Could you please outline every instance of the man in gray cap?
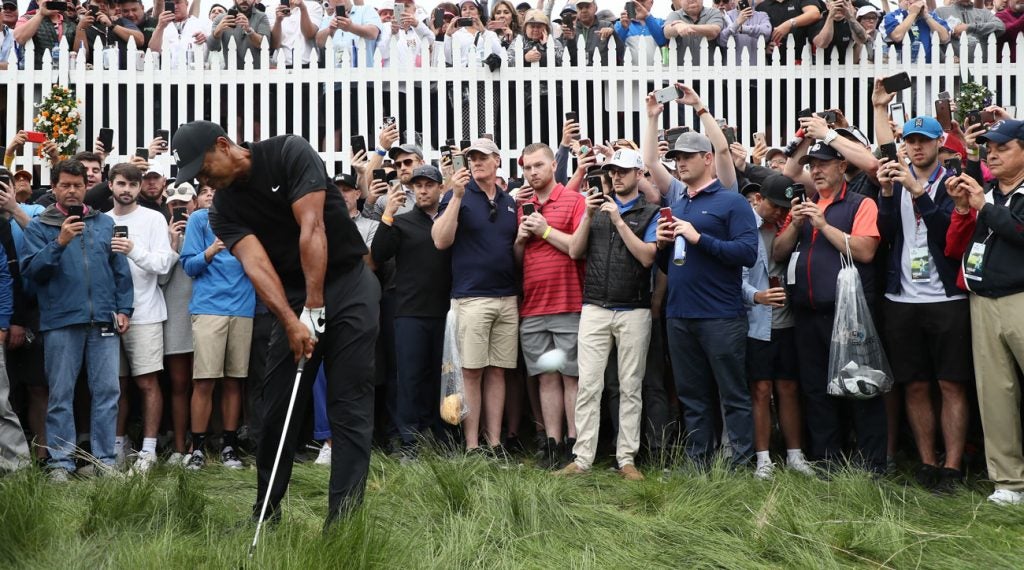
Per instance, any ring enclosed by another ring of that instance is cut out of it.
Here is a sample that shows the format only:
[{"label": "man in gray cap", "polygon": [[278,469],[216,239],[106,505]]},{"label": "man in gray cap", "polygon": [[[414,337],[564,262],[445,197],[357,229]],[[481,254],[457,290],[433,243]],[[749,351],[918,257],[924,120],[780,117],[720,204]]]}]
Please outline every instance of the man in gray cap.
[{"label": "man in gray cap", "polygon": [[[264,380],[261,387],[260,432],[257,454],[258,483],[254,519],[259,516],[275,460],[299,359],[310,358],[306,366],[316,369],[323,361],[327,380],[327,409],[334,443],[328,505],[327,524],[334,522],[361,502],[368,473],[373,425],[373,364],[365,355],[374,354],[378,325],[380,287],[362,258],[368,251],[338,192],[333,189],[322,160],[308,142],[291,134],[252,143],[234,144],[219,125],[197,120],[179,127],[172,141],[172,155],[178,164],[178,180],[196,180],[217,190],[210,213],[211,228],[243,266],[265,305],[278,319],[271,334]],[[295,451],[295,437],[286,437],[278,473],[269,500],[269,517],[280,518],[280,506],[290,478]],[[299,409],[307,405],[310,392],[308,383],[300,389]]]},{"label": "man in gray cap", "polygon": [[438,250],[451,249],[453,282],[451,296],[454,300],[453,307],[458,320],[458,342],[468,403],[470,411],[463,424],[467,450],[479,448],[481,411],[487,423],[483,431],[488,445],[500,456],[504,455],[500,440],[505,399],[505,370],[517,367],[519,320],[517,296],[519,292],[518,273],[513,248],[517,232],[517,207],[514,199],[496,185],[496,174],[501,162],[500,150],[491,139],[477,138],[465,152],[470,169],[457,171],[451,180],[452,190],[442,202],[440,215],[432,228],[432,235]]},{"label": "man in gray cap", "polygon": [[[387,155],[393,162],[398,174],[399,187],[404,193],[406,199],[395,213],[402,214],[409,212],[414,201],[414,194],[411,184],[413,171],[424,164],[423,150],[418,145],[409,143],[403,145],[391,147]],[[379,220],[384,212],[388,201],[387,196],[391,190],[379,187],[379,181],[373,180],[371,184],[371,193],[363,208],[363,215],[370,219]],[[374,187],[379,188],[374,192]]]},{"label": "man in gray cap", "polygon": [[[396,266],[396,301],[394,327],[398,369],[396,421],[402,441],[404,457],[415,457],[420,436],[433,435],[439,442],[446,442],[447,432],[441,420],[436,400],[440,389],[444,334],[451,290],[451,252],[437,249],[430,233],[439,209],[443,180],[440,170],[430,165],[421,165],[414,170],[410,179],[414,194],[410,205],[402,188],[394,188],[389,195],[385,211],[371,246],[372,259],[378,266],[394,259]],[[397,213],[403,208],[408,208],[407,213]]]}]

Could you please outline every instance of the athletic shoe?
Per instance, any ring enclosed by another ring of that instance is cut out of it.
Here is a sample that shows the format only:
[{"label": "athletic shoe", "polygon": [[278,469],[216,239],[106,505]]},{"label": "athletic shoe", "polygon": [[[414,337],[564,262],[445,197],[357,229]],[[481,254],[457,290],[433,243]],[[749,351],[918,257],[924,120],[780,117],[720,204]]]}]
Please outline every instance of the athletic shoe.
[{"label": "athletic shoe", "polygon": [[185,466],[185,470],[196,471],[204,468],[206,463],[204,453],[200,450],[195,450],[189,457]]},{"label": "athletic shoe", "polygon": [[767,463],[761,464],[756,467],[754,474],[755,479],[767,481],[772,479],[774,474],[774,469],[775,467],[773,463],[769,462]]},{"label": "athletic shoe", "polygon": [[[626,464],[619,469],[619,473],[626,481],[641,481],[645,479],[643,475],[633,464]],[[574,461],[571,465],[576,465]]]},{"label": "athletic shoe", "polygon": [[514,456],[518,457],[522,457],[526,455],[527,451],[525,446],[518,436],[506,436],[505,448]]},{"label": "athletic shoe", "polygon": [[560,477],[569,477],[587,474],[590,471],[582,469],[576,462],[572,462],[559,470],[554,472],[553,475]]},{"label": "athletic shoe", "polygon": [[792,470],[804,475],[812,477],[816,476],[815,470],[802,454],[797,458],[793,458],[788,460],[786,465],[788,469]]},{"label": "athletic shoe", "polygon": [[938,482],[934,490],[936,494],[953,494],[958,490],[962,483],[963,479],[963,473],[961,470],[945,467],[943,467],[940,472]]},{"label": "athletic shoe", "polygon": [[314,463],[317,465],[330,465],[332,460],[332,446],[325,443],[320,449],[318,456]]},{"label": "athletic shoe", "polygon": [[230,469],[237,469],[235,470],[243,469],[243,464],[237,455],[235,451],[231,446],[227,446],[222,450],[221,455],[222,462],[224,466]]},{"label": "athletic shoe", "polygon": [[130,475],[140,475],[148,473],[157,463],[157,456],[153,453],[144,451],[139,453],[137,458],[130,470]]},{"label": "athletic shoe", "polygon": [[48,477],[51,482],[58,483],[67,483],[69,480],[69,473],[66,469],[62,468],[56,468],[49,471]]},{"label": "athletic shoe", "polygon": [[932,465],[922,464],[916,469],[914,476],[916,482],[927,489],[932,489],[936,488],[939,482],[941,474],[940,468]]},{"label": "athletic shoe", "polygon": [[173,452],[169,457],[166,462],[169,466],[176,467],[183,467],[187,459],[186,455],[179,452]]},{"label": "athletic shoe", "polygon": [[560,445],[552,438],[548,438],[544,445],[543,451],[543,455],[537,463],[537,466],[542,469],[553,469],[558,467],[561,463],[564,450],[559,449]]},{"label": "athletic shoe", "polygon": [[988,497],[988,501],[998,505],[1015,505],[1024,504],[1024,492],[1005,489],[996,489],[995,492]]}]

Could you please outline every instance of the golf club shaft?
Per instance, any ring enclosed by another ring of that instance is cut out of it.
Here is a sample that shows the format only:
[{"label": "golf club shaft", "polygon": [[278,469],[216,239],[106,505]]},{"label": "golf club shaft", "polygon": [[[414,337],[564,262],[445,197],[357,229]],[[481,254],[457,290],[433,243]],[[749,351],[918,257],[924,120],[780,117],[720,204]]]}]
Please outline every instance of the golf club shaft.
[{"label": "golf club shaft", "polygon": [[306,358],[302,357],[298,364],[286,415],[268,485],[263,501],[254,538],[249,550],[250,558],[257,544],[261,529],[265,516],[281,458],[285,441],[287,436],[301,378],[306,362]]}]

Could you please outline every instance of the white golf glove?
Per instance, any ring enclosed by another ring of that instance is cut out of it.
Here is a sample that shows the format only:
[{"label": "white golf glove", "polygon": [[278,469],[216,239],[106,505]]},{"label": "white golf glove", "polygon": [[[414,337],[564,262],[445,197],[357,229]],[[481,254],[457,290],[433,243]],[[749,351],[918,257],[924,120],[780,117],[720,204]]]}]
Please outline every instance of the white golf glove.
[{"label": "white golf glove", "polygon": [[304,307],[299,319],[307,328],[310,334],[314,339],[318,339],[320,334],[324,333],[326,322],[326,312],[324,307],[314,308]]}]

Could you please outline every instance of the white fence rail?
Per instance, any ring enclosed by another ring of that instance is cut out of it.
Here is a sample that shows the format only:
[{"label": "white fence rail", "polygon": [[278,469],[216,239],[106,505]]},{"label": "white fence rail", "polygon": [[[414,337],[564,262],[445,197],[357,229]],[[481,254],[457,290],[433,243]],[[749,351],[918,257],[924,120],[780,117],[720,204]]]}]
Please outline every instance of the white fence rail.
[{"label": "white fence rail", "polygon": [[[766,132],[770,145],[781,145],[795,129],[799,109],[843,108],[850,122],[871,133],[870,92],[873,78],[908,70],[916,86],[900,95],[910,114],[931,114],[936,93],[954,91],[965,80],[986,84],[995,94],[993,103],[1016,106],[1024,87],[1024,36],[1015,45],[1017,64],[1010,64],[1008,45],[997,58],[995,38],[972,55],[963,41],[959,55],[933,45],[929,64],[922,55],[911,63],[909,42],[888,51],[877,45],[873,64],[863,57],[860,64],[839,64],[837,52],[828,63],[805,48],[801,66],[764,60],[761,48],[749,64],[736,65],[736,47],[700,54],[701,65],[694,65],[689,56],[679,65],[674,42],[670,42],[666,64],[646,65],[648,54],[625,51],[622,65],[615,65],[614,43],[609,44],[609,65],[571,66],[566,53],[561,64],[555,61],[555,49],[547,49],[545,66],[524,64],[520,48],[512,65],[507,61],[494,73],[481,64],[474,50],[469,68],[444,67],[441,43],[433,51],[423,47],[421,68],[381,67],[378,49],[376,67],[353,66],[348,51],[325,50],[323,66],[314,61],[306,68],[275,68],[265,42],[255,69],[250,54],[239,70],[233,44],[225,55],[198,53],[198,64],[181,69],[171,68],[171,58],[127,48],[126,70],[87,67],[83,56],[72,57],[64,45],[55,61],[44,53],[42,68],[1,70],[0,100],[6,104],[0,115],[7,138],[18,128],[31,128],[36,105],[56,83],[70,86],[82,102],[83,121],[79,131],[80,150],[89,149],[100,127],[113,127],[116,132],[114,160],[133,154],[135,147],[146,147],[156,129],[173,129],[194,118],[221,122],[230,135],[249,141],[285,133],[300,134],[312,142],[332,171],[348,161],[349,136],[363,134],[372,145],[384,116],[397,115],[404,141],[420,141],[429,160],[438,158],[437,148],[447,139],[463,140],[491,132],[504,154],[506,170],[516,172],[515,159],[526,144],[539,141],[557,145],[565,111],[577,111],[584,135],[598,141],[640,137],[647,124],[643,95],[677,80],[691,85],[701,94],[713,115],[736,127],[741,141],[749,145],[752,132]],[[41,183],[48,183],[47,170],[29,145],[16,160],[16,168],[37,168]],[[662,126],[687,125],[700,128],[695,116],[670,104]],[[23,60],[33,62],[32,45],[28,45]],[[576,46],[579,63],[587,60],[581,46]]]}]

